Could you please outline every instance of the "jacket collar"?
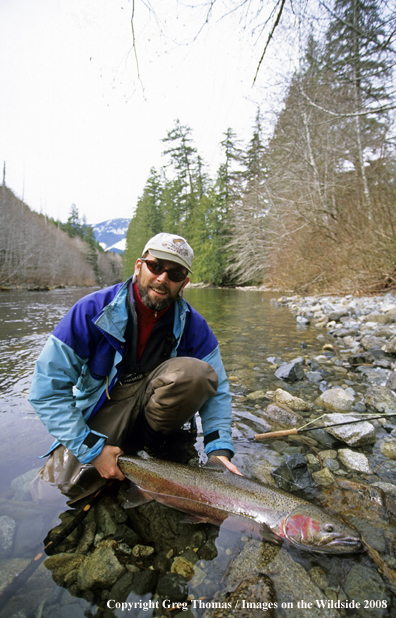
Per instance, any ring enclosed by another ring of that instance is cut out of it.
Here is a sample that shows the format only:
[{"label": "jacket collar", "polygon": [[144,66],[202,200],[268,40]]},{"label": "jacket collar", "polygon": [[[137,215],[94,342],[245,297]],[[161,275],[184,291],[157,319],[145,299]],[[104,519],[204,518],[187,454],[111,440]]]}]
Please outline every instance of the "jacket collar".
[{"label": "jacket collar", "polygon": [[[126,342],[124,336],[128,320],[127,298],[128,288],[130,284],[135,282],[135,274],[125,281],[116,294],[113,300],[95,317],[93,321],[98,328],[112,337],[122,342]],[[174,301],[175,306],[174,323],[173,329],[176,339],[179,339],[184,329],[185,318],[187,313],[190,309],[188,303],[181,298]]]}]

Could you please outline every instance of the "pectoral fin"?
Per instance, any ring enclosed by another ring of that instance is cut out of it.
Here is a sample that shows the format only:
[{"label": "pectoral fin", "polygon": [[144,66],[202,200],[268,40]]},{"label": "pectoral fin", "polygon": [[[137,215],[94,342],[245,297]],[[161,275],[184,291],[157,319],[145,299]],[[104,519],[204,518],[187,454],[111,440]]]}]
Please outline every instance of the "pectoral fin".
[{"label": "pectoral fin", "polygon": [[122,506],[126,509],[131,508],[135,508],[142,505],[147,503],[153,501],[153,496],[146,492],[136,485],[131,484],[130,488],[128,490],[125,495],[125,502]]},{"label": "pectoral fin", "polygon": [[255,520],[235,515],[229,515],[224,521],[221,526],[232,531],[247,535],[259,540],[263,540],[270,543],[280,544],[282,541],[267,525],[258,523]]}]

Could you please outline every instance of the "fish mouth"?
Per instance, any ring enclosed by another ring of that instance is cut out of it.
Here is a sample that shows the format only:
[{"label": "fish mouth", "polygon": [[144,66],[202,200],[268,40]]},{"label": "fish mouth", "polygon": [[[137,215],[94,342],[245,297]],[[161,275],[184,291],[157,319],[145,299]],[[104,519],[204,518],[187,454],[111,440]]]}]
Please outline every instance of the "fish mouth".
[{"label": "fish mouth", "polygon": [[328,541],[325,541],[323,545],[316,547],[316,551],[338,553],[336,552],[345,553],[352,552],[354,553],[363,550],[363,545],[360,538],[353,537],[344,537],[340,538],[335,538]]}]

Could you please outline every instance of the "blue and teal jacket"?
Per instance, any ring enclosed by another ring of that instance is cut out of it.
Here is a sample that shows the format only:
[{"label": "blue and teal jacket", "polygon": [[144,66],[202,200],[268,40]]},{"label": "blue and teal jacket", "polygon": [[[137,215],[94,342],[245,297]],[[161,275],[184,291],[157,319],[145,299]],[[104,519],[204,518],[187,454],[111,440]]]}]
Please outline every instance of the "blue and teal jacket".
[{"label": "blue and teal jacket", "polygon": [[[94,292],[80,299],[63,318],[50,336],[36,363],[29,398],[31,404],[51,435],[57,438],[50,451],[62,444],[68,449],[83,463],[88,463],[98,456],[103,447],[107,436],[89,429],[87,423],[101,407],[120,376],[122,361],[126,348],[125,333],[128,320],[127,293],[131,278],[126,282]],[[173,333],[175,340],[170,357],[190,356],[210,363],[217,372],[219,381],[216,394],[206,402],[199,411],[201,417],[204,436],[216,436],[205,447],[207,455],[214,450],[227,449],[234,453],[231,435],[231,396],[217,341],[205,320],[183,299],[176,299],[174,303]],[[83,442],[90,432],[102,437],[91,448]]]}]

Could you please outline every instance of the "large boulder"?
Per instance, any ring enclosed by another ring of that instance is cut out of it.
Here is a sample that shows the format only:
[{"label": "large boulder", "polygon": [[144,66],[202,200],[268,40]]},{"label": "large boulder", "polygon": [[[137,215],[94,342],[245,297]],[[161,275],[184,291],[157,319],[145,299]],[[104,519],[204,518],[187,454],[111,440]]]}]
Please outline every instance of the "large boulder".
[{"label": "large boulder", "polygon": [[275,372],[275,376],[279,379],[289,382],[293,382],[304,379],[305,375],[303,368],[304,360],[305,359],[299,358],[287,363],[281,365]]},{"label": "large boulder", "polygon": [[383,413],[385,414],[396,413],[396,397],[393,391],[385,386],[373,385],[367,391],[363,400],[367,408],[377,413]]},{"label": "large boulder", "polygon": [[264,419],[273,427],[277,429],[288,429],[301,426],[304,422],[304,418],[283,404],[273,403],[268,405],[266,409],[261,414]]},{"label": "large boulder", "polygon": [[[327,432],[338,440],[344,442],[350,446],[356,447],[368,444],[373,444],[376,440],[375,429],[373,425],[366,421],[354,423],[344,425],[340,425],[326,428]],[[329,414],[324,416],[322,420],[324,425],[336,425],[340,423],[351,421],[359,421],[357,417],[351,415],[335,414]]]},{"label": "large boulder", "polygon": [[347,412],[353,409],[353,406],[355,402],[355,397],[341,387],[336,387],[327,390],[319,396],[317,400],[316,400],[319,405],[323,406],[327,409],[332,410],[336,412]]}]

